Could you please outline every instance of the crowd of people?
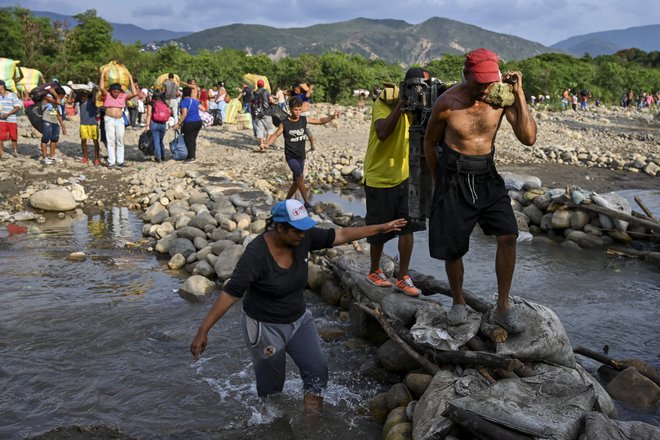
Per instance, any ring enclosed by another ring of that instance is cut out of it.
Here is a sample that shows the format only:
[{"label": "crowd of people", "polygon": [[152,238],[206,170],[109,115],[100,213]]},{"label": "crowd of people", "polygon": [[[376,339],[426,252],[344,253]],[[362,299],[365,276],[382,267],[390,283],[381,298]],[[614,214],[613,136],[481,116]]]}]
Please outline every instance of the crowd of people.
[{"label": "crowd of people", "polygon": [[660,106],[660,90],[655,93],[649,92],[644,92],[636,94],[633,89],[629,89],[621,98],[621,106],[627,109],[636,108],[641,110],[647,108],[655,109],[658,106]]},{"label": "crowd of people", "polygon": [[[108,66],[102,69],[98,84],[76,85],[70,81],[64,86],[56,79],[42,86],[44,93],[35,103],[27,94],[20,99],[0,81],[0,145],[6,140],[12,141],[14,157],[18,155],[18,132],[17,115],[23,110],[36,105],[41,118],[36,126],[41,133],[41,164],[50,165],[58,162],[57,147],[61,134],[66,134],[66,122],[78,114],[82,162],[100,166],[104,157],[108,168],[119,169],[126,166],[124,138],[126,129],[144,129],[150,133],[154,144],[154,161],[161,162],[167,159],[164,139],[168,130],[174,130],[174,136],[181,135],[187,151],[184,161],[190,163],[196,160],[198,134],[204,125],[220,126],[227,122],[228,107],[233,98],[221,80],[208,88],[201,86],[193,79],[184,82],[171,72],[162,83],[151,88],[141,87],[130,75],[127,89],[119,83],[105,84]],[[281,115],[288,116],[289,106],[287,97],[302,100],[302,118],[308,117],[314,88],[312,84],[300,83],[286,89],[279,87],[273,96],[265,87],[263,79],[258,79],[254,88],[246,80],[236,91],[236,98],[240,101],[241,113],[247,114],[252,123],[258,151],[264,151],[267,138],[274,133],[282,122]],[[314,140],[310,128],[305,129],[305,139],[314,149]],[[106,147],[107,155],[101,158],[100,142]],[[273,123],[275,109],[279,110],[280,119]],[[94,146],[93,156],[87,152],[90,141]],[[101,101],[97,104],[98,93]]]}]

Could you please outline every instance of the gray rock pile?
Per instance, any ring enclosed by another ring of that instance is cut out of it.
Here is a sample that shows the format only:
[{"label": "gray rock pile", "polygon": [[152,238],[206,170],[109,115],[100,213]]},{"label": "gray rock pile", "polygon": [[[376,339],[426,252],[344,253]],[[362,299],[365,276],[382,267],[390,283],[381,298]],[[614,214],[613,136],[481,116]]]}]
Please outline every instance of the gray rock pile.
[{"label": "gray rock pile", "polygon": [[512,173],[502,173],[511,199],[519,230],[523,239],[526,232],[536,235],[544,235],[554,239],[545,241],[552,244],[561,241],[561,246],[577,249],[588,247],[601,247],[617,242],[626,244],[631,242],[633,238],[649,238],[651,231],[643,225],[630,225],[625,221],[587,209],[590,204],[615,210],[630,215],[632,211],[627,200],[615,192],[600,195],[596,193],[583,190],[579,187],[559,188],[550,188],[542,186],[542,182],[537,177],[517,175]]}]

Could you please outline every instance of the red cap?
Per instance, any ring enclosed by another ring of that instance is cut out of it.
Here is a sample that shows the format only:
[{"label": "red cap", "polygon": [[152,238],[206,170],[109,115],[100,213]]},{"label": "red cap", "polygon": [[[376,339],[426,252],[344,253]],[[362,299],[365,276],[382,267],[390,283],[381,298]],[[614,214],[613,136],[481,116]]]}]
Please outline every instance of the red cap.
[{"label": "red cap", "polygon": [[257,87],[263,87],[264,85],[264,81],[262,79],[258,79],[257,82]]},{"label": "red cap", "polygon": [[478,83],[482,83],[483,84],[501,81],[501,74],[499,68],[498,56],[493,52],[484,48],[479,48],[467,54],[465,62],[465,70],[470,72]]}]

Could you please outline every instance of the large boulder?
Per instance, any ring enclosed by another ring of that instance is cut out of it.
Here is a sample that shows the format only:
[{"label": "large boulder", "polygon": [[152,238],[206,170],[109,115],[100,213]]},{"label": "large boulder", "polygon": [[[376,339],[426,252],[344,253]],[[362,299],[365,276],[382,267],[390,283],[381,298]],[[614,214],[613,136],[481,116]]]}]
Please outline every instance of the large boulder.
[{"label": "large boulder", "polygon": [[192,218],[188,224],[189,227],[193,227],[204,231],[204,227],[209,224],[215,227],[219,224],[214,217],[207,211],[203,211],[198,214]]},{"label": "large boulder", "polygon": [[177,254],[181,254],[186,258],[193,253],[197,251],[193,244],[189,239],[185,238],[176,238],[171,244],[168,250],[171,257]]},{"label": "large boulder", "polygon": [[76,208],[77,204],[73,194],[69,190],[62,188],[56,189],[47,189],[36,192],[30,197],[29,201],[32,207],[46,211],[52,211],[59,212],[72,210]]},{"label": "large boulder", "polygon": [[600,247],[604,246],[604,242],[602,238],[597,236],[580,231],[571,231],[566,238],[576,243],[582,248],[587,248]]},{"label": "large boulder", "polygon": [[155,222],[152,222],[152,218],[158,213],[162,211],[166,211],[168,216],[169,216],[169,212],[167,212],[167,209],[159,202],[155,202],[145,210],[143,217],[143,221],[153,223]]},{"label": "large boulder", "polygon": [[177,236],[181,238],[185,238],[190,240],[194,240],[197,236],[206,239],[207,235],[204,231],[191,226],[187,226],[177,230]]},{"label": "large boulder", "polygon": [[214,267],[217,275],[220,280],[225,280],[230,277],[234,269],[244,250],[242,245],[234,244],[236,245],[231,245],[224,249],[219,255]]},{"label": "large boulder", "polygon": [[652,381],[644,376],[635,368],[631,367],[618,374],[606,387],[607,392],[615,399],[623,401],[636,407],[645,408],[655,408],[660,400],[660,388]]},{"label": "large boulder", "polygon": [[399,374],[405,374],[415,369],[420,367],[418,362],[414,359],[401,348],[401,346],[389,338],[378,350],[377,355],[382,365],[389,371]]}]

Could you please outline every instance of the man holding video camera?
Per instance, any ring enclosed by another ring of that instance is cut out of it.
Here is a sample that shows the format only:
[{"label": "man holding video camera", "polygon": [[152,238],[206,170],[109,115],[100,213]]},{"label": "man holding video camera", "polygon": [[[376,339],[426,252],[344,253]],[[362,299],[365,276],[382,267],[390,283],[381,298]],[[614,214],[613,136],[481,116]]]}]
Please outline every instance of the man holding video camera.
[{"label": "man holding video camera", "polygon": [[[517,224],[502,177],[497,173],[494,163],[494,140],[504,116],[512,127],[516,138],[526,146],[535,144],[537,128],[526,102],[523,90],[521,72],[507,72],[501,76],[497,54],[481,47],[467,54],[463,71],[464,80],[443,93],[435,102],[426,130],[424,144],[426,162],[434,183],[433,206],[429,224],[429,245],[431,257],[445,261],[445,267],[453,299],[453,306],[447,317],[450,325],[459,325],[466,322],[468,313],[462,291],[464,271],[462,257],[468,252],[470,235],[477,221],[486,235],[495,235],[497,239],[496,270],[498,289],[498,302],[493,314],[495,323],[511,333],[524,332],[524,325],[516,312],[509,308],[508,299],[516,258]],[[510,84],[510,103],[504,104],[493,95],[493,91],[501,88],[501,81]]]},{"label": "man holding video camera", "polygon": [[[380,259],[386,242],[398,235],[399,265],[399,276],[393,287],[409,296],[419,296],[420,292],[408,275],[408,270],[413,248],[413,232],[425,229],[423,224],[410,221],[408,207],[409,153],[409,131],[412,115],[404,110],[407,100],[399,98],[399,88],[393,84],[386,84],[373,105],[368,147],[364,161],[364,180],[367,212],[365,220],[367,225],[377,224],[405,217],[409,222],[397,233],[380,234],[369,237],[371,265],[368,280],[373,284],[380,287],[391,287],[391,283],[380,268]],[[410,68],[406,74],[405,79],[422,78],[429,79],[429,73],[419,68]]]}]

